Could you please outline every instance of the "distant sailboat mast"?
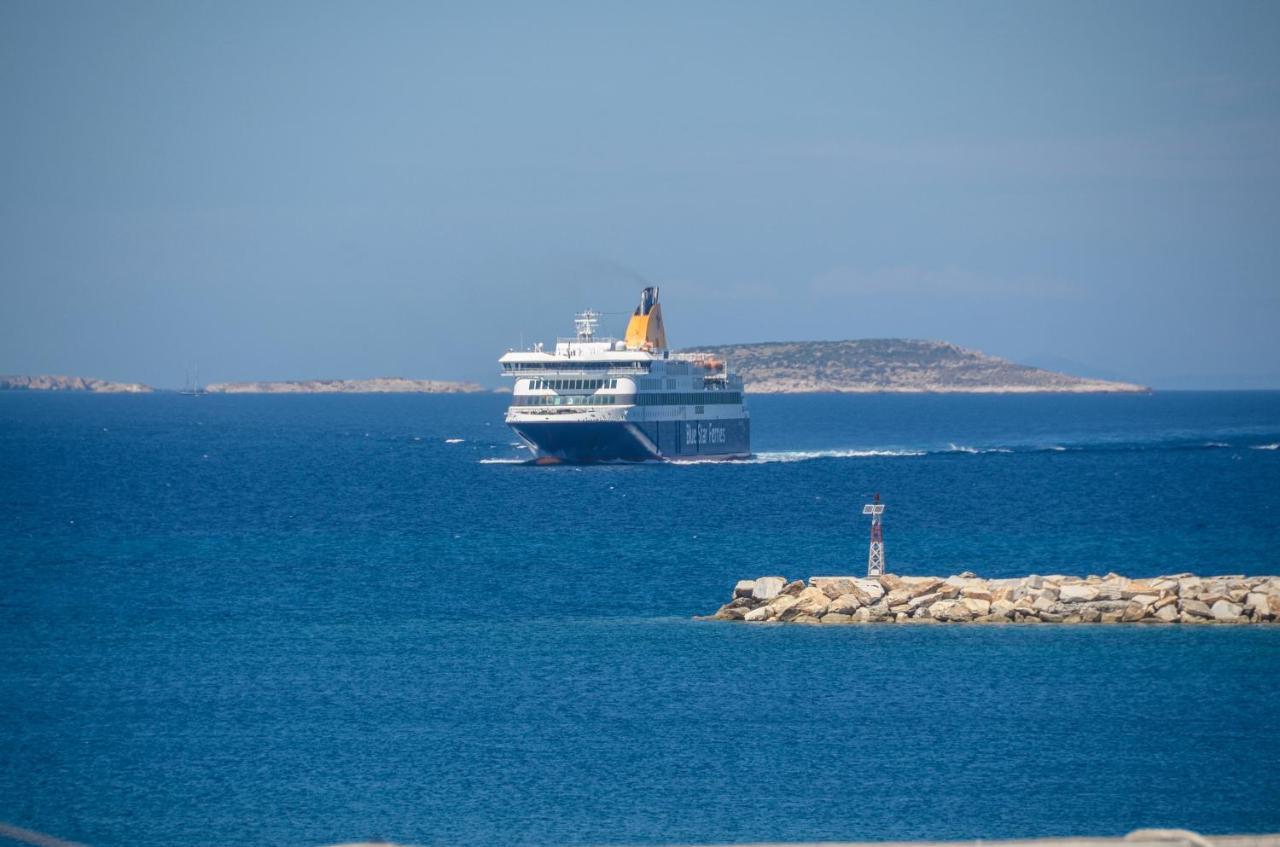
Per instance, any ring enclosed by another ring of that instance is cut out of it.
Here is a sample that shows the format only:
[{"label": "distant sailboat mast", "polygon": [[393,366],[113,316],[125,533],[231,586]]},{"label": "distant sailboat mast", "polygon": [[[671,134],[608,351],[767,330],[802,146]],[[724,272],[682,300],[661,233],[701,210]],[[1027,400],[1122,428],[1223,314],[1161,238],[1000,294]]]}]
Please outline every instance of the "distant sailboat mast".
[{"label": "distant sailboat mast", "polygon": [[194,396],[198,396],[204,393],[200,386],[198,374],[198,363],[194,367],[195,378],[193,383],[191,376],[191,372],[188,371],[185,378],[184,387],[180,393],[184,395]]}]

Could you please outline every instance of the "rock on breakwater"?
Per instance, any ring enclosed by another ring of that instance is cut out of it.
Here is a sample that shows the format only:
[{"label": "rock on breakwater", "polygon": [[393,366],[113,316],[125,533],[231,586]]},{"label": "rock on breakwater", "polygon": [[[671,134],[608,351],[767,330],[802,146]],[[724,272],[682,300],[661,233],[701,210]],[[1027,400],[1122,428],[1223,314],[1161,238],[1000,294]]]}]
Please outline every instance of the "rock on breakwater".
[{"label": "rock on breakwater", "polygon": [[985,580],[969,572],[943,578],[886,574],[878,577],[817,576],[791,582],[778,575],[737,582],[732,599],[714,614],[701,619],[822,624],[875,623],[1126,623],[1239,624],[1280,622],[1280,577],[1232,575],[1203,577],[1185,573],[1134,580],[1117,574],[1082,577],[1057,575]]}]

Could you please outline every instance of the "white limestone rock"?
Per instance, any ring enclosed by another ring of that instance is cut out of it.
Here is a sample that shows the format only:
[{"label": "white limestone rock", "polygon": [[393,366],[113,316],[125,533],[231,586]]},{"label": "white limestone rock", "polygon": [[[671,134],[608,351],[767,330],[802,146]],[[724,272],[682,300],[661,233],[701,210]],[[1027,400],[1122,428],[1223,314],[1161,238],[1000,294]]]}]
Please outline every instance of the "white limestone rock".
[{"label": "white limestone rock", "polygon": [[1179,609],[1183,616],[1189,616],[1193,618],[1208,619],[1212,619],[1214,616],[1209,606],[1201,601],[1193,599],[1182,599],[1179,603]]},{"label": "white limestone rock", "polygon": [[929,614],[933,619],[946,621],[959,622],[971,620],[975,615],[962,601],[947,599],[937,601],[929,607]]},{"label": "white limestone rock", "polygon": [[1051,596],[1042,589],[1040,594],[1033,601],[1031,605],[1036,612],[1048,612],[1052,610],[1055,605],[1056,598]]},{"label": "white limestone rock", "polygon": [[780,576],[768,576],[754,580],[751,595],[753,599],[764,601],[771,601],[779,595],[786,584],[785,578]]},{"label": "white limestone rock", "polygon": [[1064,586],[1060,591],[1058,599],[1062,603],[1079,603],[1090,602],[1098,599],[1099,591],[1096,586],[1085,584]]},{"label": "white limestone rock", "polygon": [[854,585],[851,591],[864,605],[869,606],[876,604],[887,594],[884,587],[878,580],[870,578],[854,579]]},{"label": "white limestone rock", "polygon": [[770,611],[770,617],[780,619],[782,615],[797,603],[798,599],[792,595],[778,595],[766,606]]},{"label": "white limestone rock", "polygon": [[864,604],[860,601],[856,595],[850,593],[841,595],[830,602],[827,608],[827,613],[851,615]]},{"label": "white limestone rock", "polygon": [[934,591],[943,584],[943,581],[934,577],[905,577],[900,579],[898,587],[908,592],[911,597],[914,598]]},{"label": "white limestone rock", "polygon": [[1011,620],[1015,606],[1013,602],[1006,600],[996,600],[991,602],[989,611],[989,615],[998,616]]},{"label": "white limestone rock", "polygon": [[890,607],[906,606],[912,600],[910,591],[904,588],[896,588],[888,592],[885,597],[885,603]]},{"label": "white limestone rock", "polygon": [[1098,592],[1098,600],[1118,601],[1122,600],[1125,586],[1121,582],[1115,581],[1106,581],[1101,583],[1097,586]]},{"label": "white limestone rock", "polygon": [[1121,615],[1122,622],[1134,622],[1139,621],[1147,617],[1150,611],[1149,605],[1135,600],[1129,602]]},{"label": "white limestone rock", "polygon": [[852,592],[855,585],[855,577],[815,576],[809,578],[809,585],[823,591],[829,599],[834,599],[844,594]]},{"label": "white limestone rock", "polygon": [[748,610],[740,607],[736,607],[731,604],[726,604],[719,609],[716,614],[711,617],[716,620],[742,620],[746,615]]},{"label": "white limestone rock", "polygon": [[907,605],[910,611],[914,611],[921,608],[927,608],[937,601],[944,599],[938,593],[934,592],[918,596],[910,600]]},{"label": "white limestone rock", "polygon": [[1266,619],[1273,617],[1271,609],[1270,599],[1267,594],[1253,592],[1246,595],[1245,607],[1255,618]]},{"label": "white limestone rock", "polygon": [[797,602],[792,607],[802,614],[818,616],[827,611],[830,600],[822,589],[812,586],[803,590],[797,597]]},{"label": "white limestone rock", "polygon": [[1211,608],[1212,617],[1217,621],[1227,623],[1234,623],[1242,621],[1243,606],[1239,604],[1230,602],[1224,599],[1217,601]]}]

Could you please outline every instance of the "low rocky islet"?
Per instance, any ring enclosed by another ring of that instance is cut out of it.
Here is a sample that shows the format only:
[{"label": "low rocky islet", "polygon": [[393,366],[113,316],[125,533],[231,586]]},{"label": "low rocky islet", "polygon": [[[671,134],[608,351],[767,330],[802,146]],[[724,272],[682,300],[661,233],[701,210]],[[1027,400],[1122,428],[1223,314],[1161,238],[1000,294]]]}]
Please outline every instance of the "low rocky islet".
[{"label": "low rocky islet", "polygon": [[872,577],[818,576],[790,581],[778,575],[737,582],[732,599],[706,620],[816,624],[888,623],[1065,623],[1252,624],[1280,622],[1280,576],[1202,576],[1185,573],[1134,580],[1114,573],[1103,576],[1033,575],[1019,578],[985,579],[968,572],[947,577],[883,575]]}]

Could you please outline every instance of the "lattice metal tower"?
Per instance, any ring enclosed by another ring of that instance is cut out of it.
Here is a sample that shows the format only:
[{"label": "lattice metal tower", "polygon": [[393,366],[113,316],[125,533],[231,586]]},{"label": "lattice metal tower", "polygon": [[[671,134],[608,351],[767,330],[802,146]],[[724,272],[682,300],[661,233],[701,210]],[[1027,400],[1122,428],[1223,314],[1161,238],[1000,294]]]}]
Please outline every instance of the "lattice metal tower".
[{"label": "lattice metal tower", "polygon": [[880,503],[880,497],[878,493],[874,496],[873,503],[865,505],[862,514],[871,516],[871,525],[870,544],[868,558],[868,576],[877,576],[883,574],[885,562],[881,522],[885,506]]}]

